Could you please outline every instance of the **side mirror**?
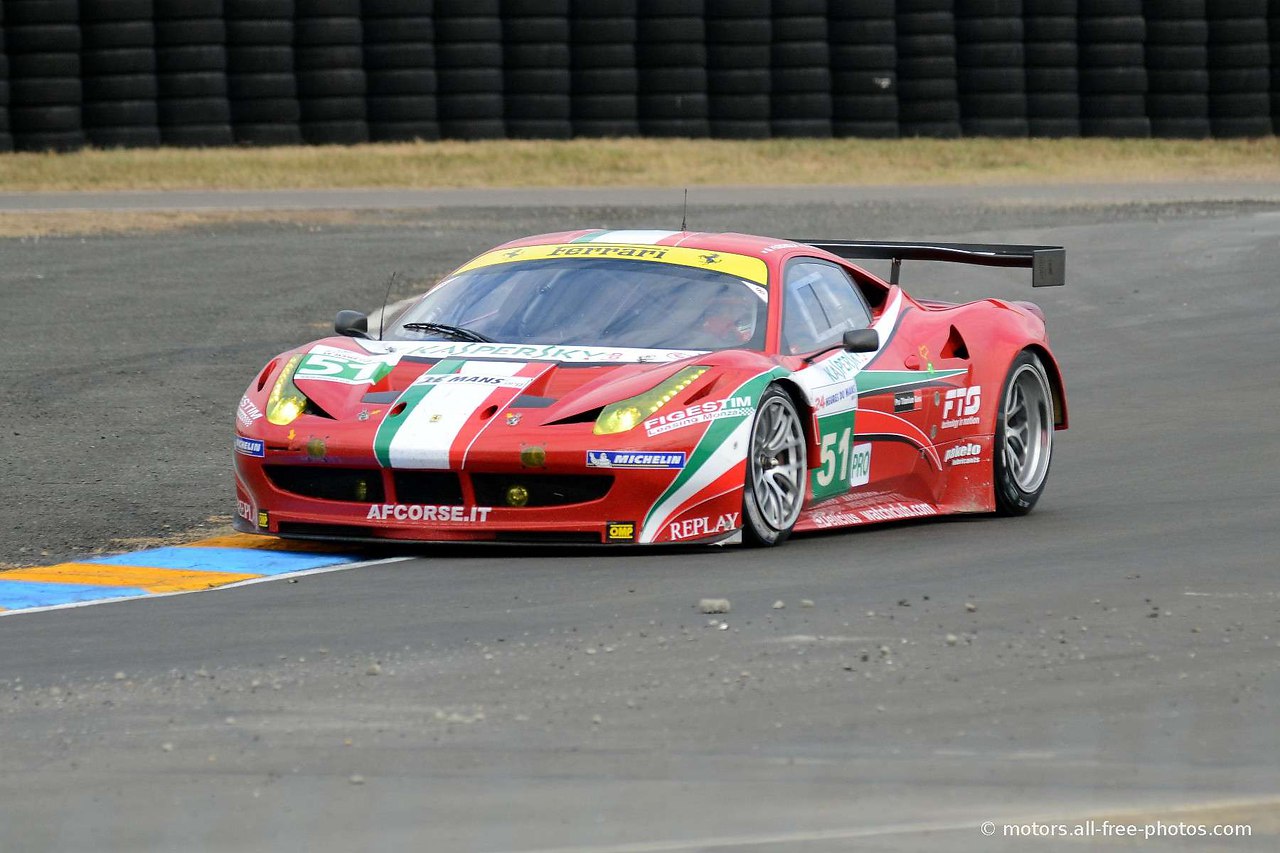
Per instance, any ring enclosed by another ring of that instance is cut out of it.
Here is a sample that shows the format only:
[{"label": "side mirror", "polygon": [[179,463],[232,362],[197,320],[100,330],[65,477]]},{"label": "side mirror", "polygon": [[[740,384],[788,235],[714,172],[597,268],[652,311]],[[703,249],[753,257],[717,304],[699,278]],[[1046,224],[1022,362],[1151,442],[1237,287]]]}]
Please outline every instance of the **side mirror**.
[{"label": "side mirror", "polygon": [[345,309],[337,313],[334,324],[334,329],[338,334],[351,337],[368,339],[368,318],[366,314],[355,310]]},{"label": "side mirror", "polygon": [[843,336],[843,349],[848,352],[855,353],[868,353],[877,351],[880,346],[880,340],[878,330],[868,328],[846,331]]}]

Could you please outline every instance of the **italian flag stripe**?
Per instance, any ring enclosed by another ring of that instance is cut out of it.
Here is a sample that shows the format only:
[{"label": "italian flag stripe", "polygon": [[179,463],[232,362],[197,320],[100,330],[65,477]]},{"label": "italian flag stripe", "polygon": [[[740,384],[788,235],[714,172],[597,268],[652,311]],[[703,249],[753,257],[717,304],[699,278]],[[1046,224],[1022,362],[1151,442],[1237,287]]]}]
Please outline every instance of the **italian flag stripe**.
[{"label": "italian flag stripe", "polygon": [[[393,439],[412,411],[437,385],[422,385],[415,383],[404,390],[390,409],[394,410],[404,403],[404,409],[394,415],[388,411],[374,436],[374,454],[382,467],[391,467],[390,451]],[[456,373],[465,362],[459,359],[445,359],[436,363],[422,375]]]}]

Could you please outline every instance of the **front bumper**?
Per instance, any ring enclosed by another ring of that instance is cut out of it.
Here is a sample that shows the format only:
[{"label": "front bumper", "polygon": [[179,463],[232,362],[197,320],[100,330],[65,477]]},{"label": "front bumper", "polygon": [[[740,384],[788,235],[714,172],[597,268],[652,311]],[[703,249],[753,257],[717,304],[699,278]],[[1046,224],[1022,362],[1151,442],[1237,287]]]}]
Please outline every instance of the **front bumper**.
[{"label": "front bumper", "polygon": [[[237,503],[234,525],[239,531],[299,538],[420,542],[524,542],[619,545],[670,542],[714,543],[733,537],[737,530],[698,524],[695,520],[736,515],[743,505],[741,487],[689,504],[667,522],[646,534],[644,522],[680,471],[667,469],[603,469],[552,463],[537,469],[483,463],[452,472],[380,468],[375,461],[344,458],[340,464],[269,451],[264,459],[235,454]],[[533,505],[507,506],[506,496],[512,488],[524,489]],[[312,475],[299,481],[294,473],[282,476],[281,470]]]}]

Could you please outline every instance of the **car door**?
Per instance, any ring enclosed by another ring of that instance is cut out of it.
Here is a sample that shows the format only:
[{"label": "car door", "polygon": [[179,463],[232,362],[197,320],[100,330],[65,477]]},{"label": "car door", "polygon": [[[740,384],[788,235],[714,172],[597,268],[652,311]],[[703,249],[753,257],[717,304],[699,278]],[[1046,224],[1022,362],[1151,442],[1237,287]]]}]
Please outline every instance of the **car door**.
[{"label": "car door", "polygon": [[[857,371],[870,358],[864,354],[850,354],[838,348],[815,358],[811,366],[797,372],[797,378],[811,395],[817,423],[819,459],[809,461],[812,469],[810,486],[815,501],[835,496],[870,482],[872,449],[870,443],[859,441],[854,430],[855,413],[858,406]],[[816,258],[800,257],[789,260],[784,269],[780,351],[787,355],[804,355],[839,346],[846,331],[869,327],[872,315],[861,293],[844,269],[836,264]]]}]

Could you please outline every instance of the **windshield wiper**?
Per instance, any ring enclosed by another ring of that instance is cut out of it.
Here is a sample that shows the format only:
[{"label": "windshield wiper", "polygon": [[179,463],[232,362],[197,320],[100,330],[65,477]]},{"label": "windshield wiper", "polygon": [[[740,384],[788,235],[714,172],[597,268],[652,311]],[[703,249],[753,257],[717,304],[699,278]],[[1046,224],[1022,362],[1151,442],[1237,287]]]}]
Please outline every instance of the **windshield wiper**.
[{"label": "windshield wiper", "polygon": [[403,324],[403,328],[409,330],[418,330],[439,333],[457,340],[473,342],[494,342],[494,340],[470,329],[454,325],[430,322],[411,322]]}]

